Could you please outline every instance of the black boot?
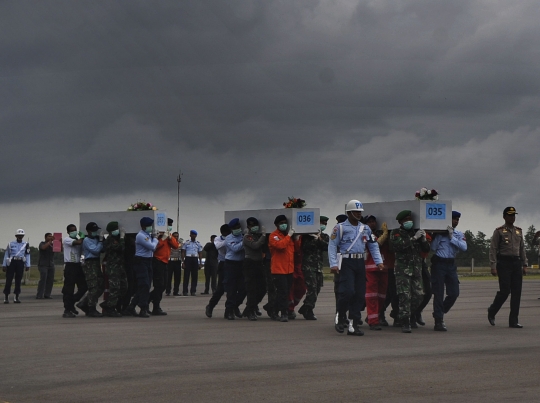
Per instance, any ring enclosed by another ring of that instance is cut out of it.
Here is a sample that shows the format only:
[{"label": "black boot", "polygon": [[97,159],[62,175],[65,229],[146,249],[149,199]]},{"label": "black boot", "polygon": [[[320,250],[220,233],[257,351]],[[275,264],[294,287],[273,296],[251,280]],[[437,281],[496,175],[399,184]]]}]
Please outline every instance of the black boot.
[{"label": "black boot", "polygon": [[338,315],[338,317],[336,321],[335,322],[335,330],[339,333],[344,333],[345,327],[345,318]]},{"label": "black boot", "polygon": [[209,318],[213,317],[212,316],[213,311],[213,307],[212,307],[209,305],[207,305],[205,309],[205,315]]},{"label": "black boot", "polygon": [[163,316],[167,315],[167,313],[161,309],[160,305],[154,303],[153,309],[151,313],[152,315],[157,316]]},{"label": "black boot", "polygon": [[410,318],[410,325],[411,329],[417,329],[418,327],[417,323],[416,322],[416,316],[414,313]]},{"label": "black boot", "polygon": [[122,316],[137,316],[137,314],[134,306],[130,305],[127,307],[121,312]]},{"label": "black boot", "polygon": [[308,308],[306,313],[304,314],[304,318],[307,320],[317,320],[317,318],[314,314],[313,310],[310,308]]},{"label": "black boot", "polygon": [[122,317],[122,315],[118,312],[117,312],[115,308],[105,307],[103,309],[103,316],[112,317]]},{"label": "black boot", "polygon": [[400,320],[398,319],[400,318],[394,318],[393,325],[393,327],[402,327],[402,324]]},{"label": "black boot", "polygon": [[421,326],[425,326],[425,322],[422,317],[421,312],[416,314],[416,320],[417,324]]},{"label": "black boot", "polygon": [[386,319],[384,313],[381,313],[379,316],[379,322],[380,326],[388,327],[389,325],[389,324]]},{"label": "black boot", "polygon": [[233,312],[233,315],[239,318],[242,318],[242,315],[239,309],[239,307],[236,307]]},{"label": "black boot", "polygon": [[[349,325],[349,328],[347,332],[347,335],[362,336],[364,335],[364,333],[360,328],[360,326],[363,322],[361,320],[355,319],[352,321],[352,325]],[[352,326],[352,330],[351,328]]]},{"label": "black boot", "polygon": [[262,316],[262,312],[260,310],[258,306],[257,305],[254,312],[258,317]]},{"label": "black boot", "polygon": [[147,309],[145,309],[141,308],[140,313],[139,311],[138,317],[147,318],[151,317],[150,316]]},{"label": "black boot", "polygon": [[21,303],[20,298],[19,300],[19,295],[17,294],[15,294],[14,299],[14,303]]},{"label": "black boot", "polygon": [[227,309],[226,312],[226,319],[231,320],[235,320],[235,314],[233,309]]},{"label": "black boot", "polygon": [[4,300],[4,304],[9,304],[9,299],[7,294],[5,294]]},{"label": "black boot", "polygon": [[93,317],[101,317],[103,316],[101,313],[96,310],[95,306],[91,307],[88,307],[88,311],[86,314],[86,316]]},{"label": "black boot", "polygon": [[402,322],[402,333],[412,333],[409,319],[404,319]]},{"label": "black boot", "polygon": [[434,330],[437,331],[447,331],[447,329],[444,322],[442,318],[435,318],[435,323]]},{"label": "black boot", "polygon": [[248,312],[247,315],[248,320],[253,321],[257,321],[257,317],[254,311],[252,310]]}]

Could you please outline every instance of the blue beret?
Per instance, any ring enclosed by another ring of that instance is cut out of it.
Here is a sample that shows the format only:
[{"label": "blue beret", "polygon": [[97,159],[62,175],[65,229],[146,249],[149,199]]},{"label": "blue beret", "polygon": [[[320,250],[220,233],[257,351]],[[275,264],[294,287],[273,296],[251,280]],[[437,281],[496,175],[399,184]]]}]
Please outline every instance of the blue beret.
[{"label": "blue beret", "polygon": [[153,224],[154,220],[152,218],[148,217],[142,217],[140,221],[140,225],[143,227],[151,226]]},{"label": "blue beret", "polygon": [[228,224],[229,227],[231,228],[238,225],[239,223],[239,219],[237,218],[235,218],[231,220]]},{"label": "blue beret", "polygon": [[197,231],[192,229],[191,231],[190,229],[190,233],[192,233],[196,235],[198,235],[198,232]]},{"label": "blue beret", "polygon": [[461,213],[458,211],[452,211],[452,218],[459,218],[461,217]]}]

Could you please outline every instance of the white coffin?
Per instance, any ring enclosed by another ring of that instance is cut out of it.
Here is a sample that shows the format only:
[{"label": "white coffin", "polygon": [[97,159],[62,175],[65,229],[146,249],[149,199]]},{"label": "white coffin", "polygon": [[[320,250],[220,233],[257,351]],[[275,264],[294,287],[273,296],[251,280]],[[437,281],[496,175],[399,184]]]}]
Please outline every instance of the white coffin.
[{"label": "white coffin", "polygon": [[452,215],[452,202],[448,200],[428,201],[430,200],[410,200],[408,201],[380,202],[363,204],[364,209],[363,216],[373,215],[377,218],[377,222],[379,227],[383,222],[387,222],[388,228],[393,229],[398,228],[399,224],[396,219],[397,214],[403,210],[411,210],[414,223],[414,228],[418,228],[432,231],[441,230],[445,230],[451,225]]},{"label": "white coffin", "polygon": [[96,222],[99,227],[105,229],[107,224],[112,221],[119,221],[119,226],[125,229],[126,233],[137,233],[141,230],[140,219],[144,217],[149,217],[154,219],[154,228],[160,231],[166,231],[167,227],[167,212],[163,210],[151,210],[147,211],[127,211],[105,212],[89,212],[79,213],[79,230],[84,232],[88,222]]},{"label": "white coffin", "polygon": [[282,214],[286,216],[290,227],[294,228],[296,232],[301,234],[310,233],[317,233],[320,229],[320,208],[304,208],[298,209],[294,208],[288,209],[283,208],[279,209],[244,210],[236,211],[224,211],[225,224],[235,218],[239,218],[242,228],[246,229],[246,219],[250,217],[255,217],[259,222],[259,226],[264,226],[268,234],[272,232],[276,229],[274,221],[277,216]]}]

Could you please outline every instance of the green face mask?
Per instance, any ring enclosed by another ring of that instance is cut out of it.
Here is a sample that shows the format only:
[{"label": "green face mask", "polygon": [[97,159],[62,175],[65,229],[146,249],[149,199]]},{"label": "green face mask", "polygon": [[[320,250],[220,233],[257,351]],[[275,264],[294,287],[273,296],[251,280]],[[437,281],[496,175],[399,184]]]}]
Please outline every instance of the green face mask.
[{"label": "green face mask", "polygon": [[92,237],[93,235],[94,237],[99,235],[100,234],[96,231],[95,231],[91,233]]},{"label": "green face mask", "polygon": [[259,231],[259,226],[254,226],[252,227],[251,227],[250,231],[253,233],[255,233]]},{"label": "green face mask", "polygon": [[409,230],[412,228],[413,228],[413,221],[407,221],[402,224],[404,229]]},{"label": "green face mask", "polygon": [[279,230],[284,232],[285,231],[287,230],[288,224],[280,224],[279,226]]},{"label": "green face mask", "polygon": [[78,232],[76,231],[71,231],[73,232],[69,232],[69,237],[73,239],[76,239]]},{"label": "green face mask", "polygon": [[111,235],[114,236],[118,236],[120,232],[119,230],[115,230],[111,232]]},{"label": "green face mask", "polygon": [[145,232],[149,234],[152,232],[153,227],[151,226],[147,227],[146,226]]},{"label": "green face mask", "polygon": [[321,225],[320,227],[321,231],[324,231],[326,229],[326,225]]},{"label": "green face mask", "polygon": [[232,234],[235,236],[237,236],[241,234],[242,233],[242,229],[234,229],[233,231],[232,229]]}]

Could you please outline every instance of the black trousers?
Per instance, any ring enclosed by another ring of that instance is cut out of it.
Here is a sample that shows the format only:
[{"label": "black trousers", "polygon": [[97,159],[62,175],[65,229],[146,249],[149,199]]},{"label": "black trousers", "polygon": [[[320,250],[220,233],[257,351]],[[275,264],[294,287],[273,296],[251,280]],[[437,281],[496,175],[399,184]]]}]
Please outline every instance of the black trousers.
[{"label": "black trousers", "polygon": [[225,262],[221,260],[218,264],[217,275],[217,284],[216,289],[213,294],[209,302],[210,307],[213,308],[216,306],[225,292],[224,287],[224,266]]},{"label": "black trousers", "polygon": [[154,304],[154,309],[159,307],[165,290],[165,277],[167,273],[167,264],[158,259],[154,258],[152,260],[152,266],[153,276],[152,274],[153,289],[150,293],[149,300]]},{"label": "black trousers", "polygon": [[6,270],[6,282],[4,290],[4,293],[6,296],[10,294],[11,291],[11,287],[14,277],[15,279],[14,295],[19,295],[21,291],[21,281],[23,276],[25,264],[22,260],[12,260]]},{"label": "black trousers", "polygon": [[[66,262],[64,269],[64,284],[62,289],[64,309],[69,310],[74,309],[75,303],[79,301],[88,289],[81,263],[76,263]],[[77,287],[77,293],[74,292],[76,285]]]},{"label": "black trousers", "polygon": [[349,310],[349,318],[355,320],[361,319],[361,312],[365,306],[366,280],[365,264],[363,259],[343,258],[339,278],[339,288],[337,308],[340,318],[346,318],[347,310]]},{"label": "black trousers", "polygon": [[126,264],[125,267],[126,275],[128,286],[126,293],[118,300],[117,309],[120,312],[127,309],[135,292],[136,288],[136,280],[132,264]]},{"label": "black trousers", "polygon": [[216,289],[217,275],[217,265],[213,264],[205,264],[204,268],[205,280],[205,288],[203,292],[208,293],[211,286],[212,292],[214,293]]},{"label": "black trousers", "polygon": [[385,311],[391,304],[391,310],[390,317],[397,319],[399,315],[399,299],[397,295],[396,285],[396,281],[394,268],[388,269],[388,285],[386,297],[385,302]]},{"label": "black trousers", "polygon": [[224,285],[227,296],[226,305],[225,303],[226,309],[231,309],[238,308],[244,300],[246,295],[244,279],[242,269],[243,261],[226,260],[224,268]]},{"label": "black trousers", "polygon": [[185,260],[184,281],[183,288],[183,293],[186,294],[188,293],[188,287],[191,276],[191,282],[190,293],[196,293],[198,279],[199,261],[199,257],[186,257]]},{"label": "black trousers", "polygon": [[516,258],[515,260],[498,260],[496,268],[497,272],[500,290],[498,291],[492,304],[489,308],[489,313],[494,316],[496,315],[511,293],[509,323],[510,325],[517,324],[518,320],[522,287],[523,266],[520,259]]},{"label": "black trousers", "polygon": [[421,314],[423,310],[428,304],[431,299],[432,295],[432,289],[431,276],[429,271],[428,266],[424,259],[422,262],[422,277],[424,296],[422,301],[420,305],[416,310],[415,314]]},{"label": "black trousers", "polygon": [[135,256],[133,270],[135,275],[137,284],[135,293],[130,304],[134,308],[137,304],[142,309],[148,310],[148,305],[151,283],[153,277],[152,258],[146,258]]},{"label": "black trousers", "polygon": [[263,269],[267,290],[266,288],[268,298],[267,299],[268,303],[263,306],[263,308],[268,311],[274,311],[276,304],[276,289],[273,281],[273,277],[271,273],[270,260],[264,258],[263,263]]},{"label": "black trousers", "polygon": [[[173,294],[178,294],[181,281],[181,260],[169,260],[167,271],[167,275],[166,294],[170,294],[172,288]],[[173,282],[173,276],[174,278],[174,289],[172,284]]]},{"label": "black trousers", "polygon": [[289,296],[290,292],[293,282],[293,273],[289,274],[274,274],[272,275],[275,288],[276,288],[276,299],[275,312],[281,312],[282,315],[288,315]]},{"label": "black trousers", "polygon": [[243,263],[243,272],[247,297],[246,308],[246,312],[254,312],[257,306],[262,300],[266,294],[266,282],[263,264],[263,262],[250,259],[245,259]]}]

